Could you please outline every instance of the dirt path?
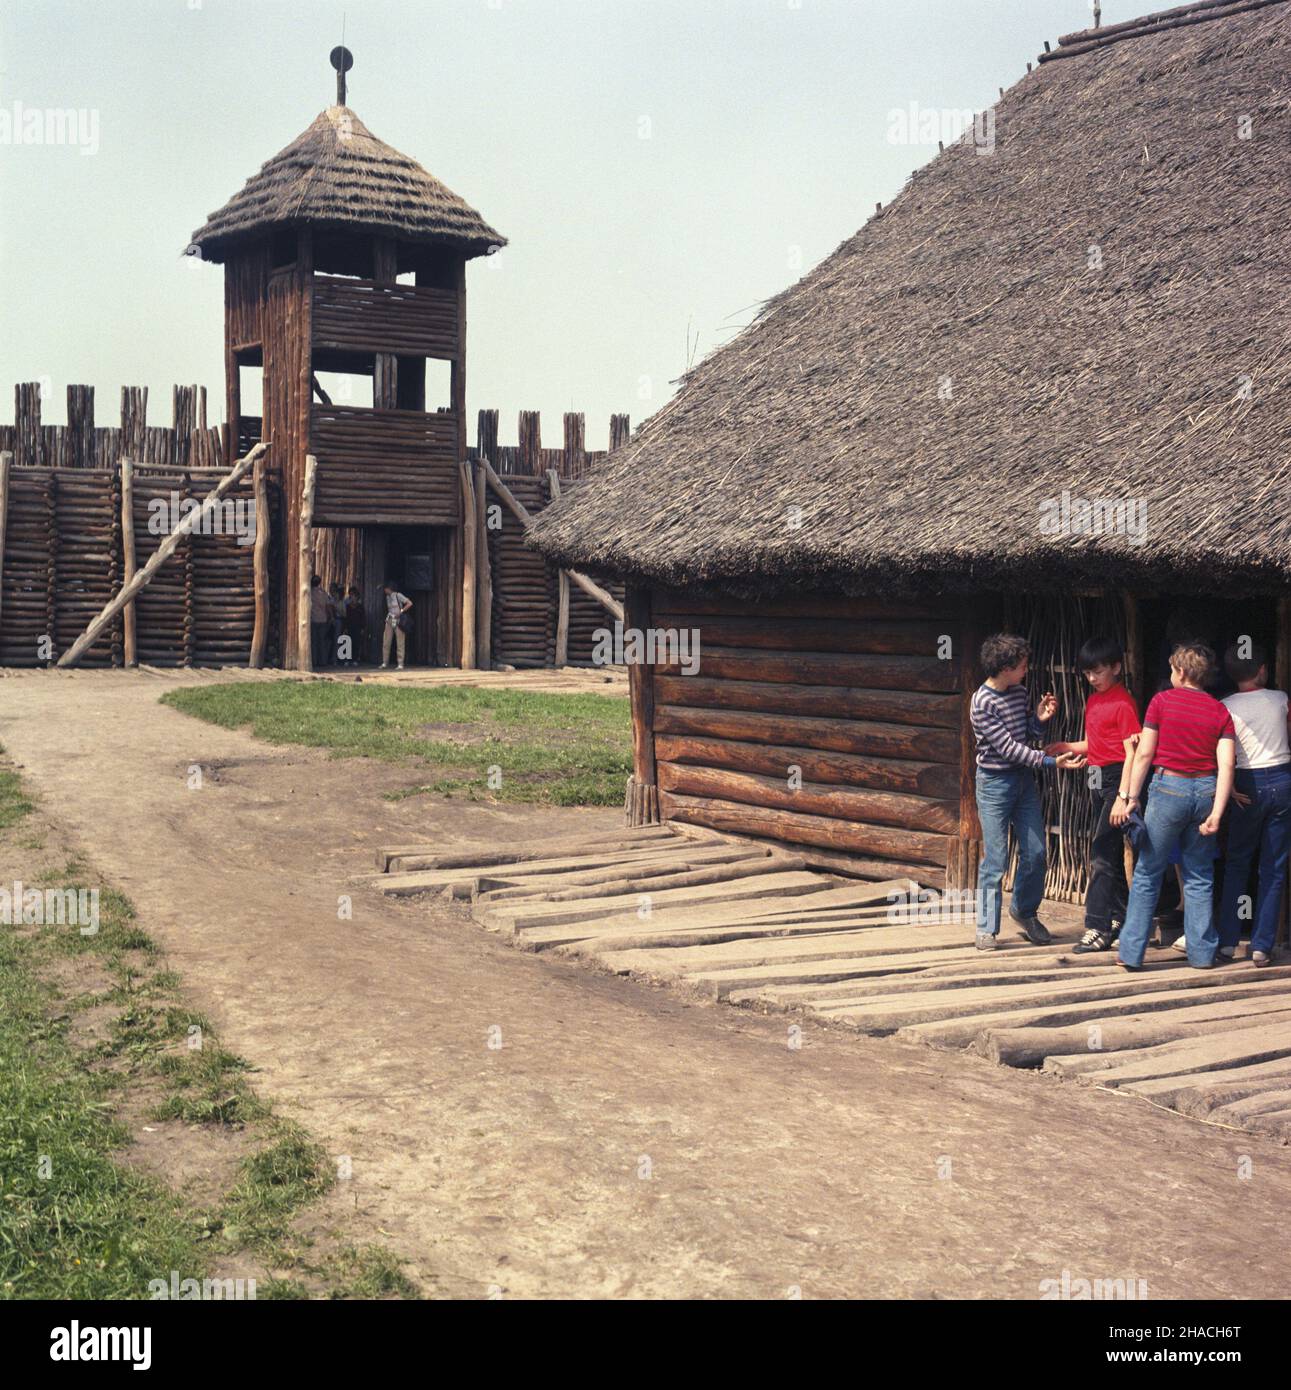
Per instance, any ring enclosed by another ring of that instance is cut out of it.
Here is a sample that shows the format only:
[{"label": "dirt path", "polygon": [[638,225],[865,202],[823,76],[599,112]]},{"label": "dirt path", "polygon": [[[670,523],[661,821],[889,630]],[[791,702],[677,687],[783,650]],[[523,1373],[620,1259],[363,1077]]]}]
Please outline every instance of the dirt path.
[{"label": "dirt path", "polygon": [[[945,1054],[804,1024],[801,1048],[788,1047],[786,1020],[682,1002],[664,991],[511,950],[446,906],[382,900],[350,881],[381,843],[441,836],[449,843],[617,825],[619,812],[492,808],[418,798],[390,803],[380,793],[425,779],[414,769],[337,760],[219,730],[154,704],[171,682],[133,673],[29,674],[0,678],[0,738],[50,811],[101,870],[125,890],[229,1045],[262,1068],[258,1084],[290,1106],[334,1153],[353,1155],[351,1200],[370,1231],[410,1260],[410,1275],[449,1296],[720,1296],[1037,1297],[1048,1278],[1144,1279],[1152,1298],[1282,1295],[1290,1263],[1277,1237],[1291,1193],[1291,1155],[1277,1145],[961,1054]],[[353,921],[337,920],[339,894],[353,894]],[[206,770],[201,790],[187,787],[192,764]]]}]

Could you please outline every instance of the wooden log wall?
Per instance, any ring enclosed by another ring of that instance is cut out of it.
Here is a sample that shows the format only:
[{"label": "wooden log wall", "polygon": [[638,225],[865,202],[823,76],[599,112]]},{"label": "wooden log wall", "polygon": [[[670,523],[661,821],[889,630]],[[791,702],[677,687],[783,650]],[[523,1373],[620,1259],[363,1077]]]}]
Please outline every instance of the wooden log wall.
[{"label": "wooden log wall", "polygon": [[313,345],[347,351],[363,350],[386,354],[453,359],[460,348],[458,292],[437,287],[317,275],[313,282]]},{"label": "wooden log wall", "polygon": [[700,672],[686,676],[679,660],[653,667],[649,702],[660,809],[664,818],[841,854],[855,874],[882,879],[903,875],[943,888],[961,831],[960,617],[948,624],[945,608],[824,597],[752,604],[734,599],[658,590],[650,596],[651,628],[699,631]]},{"label": "wooden log wall", "polygon": [[[559,574],[542,556],[526,546],[521,525],[491,489],[485,488],[485,506],[488,511],[488,555],[492,590],[491,663],[521,667],[549,666],[555,661]],[[565,445],[559,449],[542,447],[539,412],[520,412],[517,446],[498,445],[498,412],[480,411],[477,444],[468,454],[472,461],[487,457],[521,505],[535,515],[554,500],[547,470],[555,470],[563,493],[584,485],[607,453],[585,449],[585,416],[571,412],[564,417]],[[605,609],[576,586],[570,586],[568,662],[572,665],[592,664],[594,630],[613,625]],[[610,443],[626,443],[629,432],[626,414],[611,418]],[[605,586],[621,603],[623,587],[609,582]]]},{"label": "wooden log wall", "polygon": [[319,459],[316,516],[317,524],[416,524],[457,526],[461,517],[460,485],[456,452],[456,421],[451,413],[429,414],[414,411],[361,409],[314,404],[311,414],[310,449]]},{"label": "wooden log wall", "polygon": [[[120,470],[16,468],[11,469],[0,604],[0,665],[37,666],[56,660],[121,588],[126,578]],[[236,534],[201,534],[188,540],[135,601],[136,653],[142,663],[167,666],[240,664],[248,660],[254,623],[253,545],[239,545]],[[134,472],[133,510],[136,568],[142,568],[164,537],[153,523],[156,499],[173,505],[174,500],[202,499],[225,470],[163,470],[144,466]],[[87,653],[84,666],[123,665],[125,615],[121,614]],[[243,507],[253,495],[253,481],[245,480],[229,496]]]}]

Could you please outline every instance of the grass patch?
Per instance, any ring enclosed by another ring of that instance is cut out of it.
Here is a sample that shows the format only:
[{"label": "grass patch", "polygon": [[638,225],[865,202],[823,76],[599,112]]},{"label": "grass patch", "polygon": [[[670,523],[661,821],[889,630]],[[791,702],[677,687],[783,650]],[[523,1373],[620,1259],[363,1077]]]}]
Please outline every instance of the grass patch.
[{"label": "grass patch", "polygon": [[163,703],[224,728],[243,729],[268,742],[325,748],[337,757],[368,757],[390,762],[411,762],[432,768],[435,774],[423,783],[390,794],[392,799],[428,793],[510,803],[610,806],[621,804],[631,763],[630,715],[627,699],[596,694],[559,695],[455,686],[426,689],[285,680],[178,689],[164,694]]},{"label": "grass patch", "polygon": [[[250,1064],[221,1046],[207,1019],[186,1005],[178,973],[168,968],[124,895],[98,884],[86,863],[50,852],[43,864],[30,853],[33,844],[59,838],[9,767],[0,760],[0,852],[26,885],[64,890],[97,889],[98,929],[82,932],[80,922],[0,924],[0,1298],[144,1299],[151,1280],[205,1280],[234,1265],[299,1270],[302,1278],[269,1277],[257,1283],[257,1298],[418,1297],[393,1256],[375,1246],[317,1255],[311,1238],[296,1231],[296,1218],[334,1182],[327,1154],[302,1128],[280,1118],[249,1083]],[[128,1101],[157,1121],[247,1130],[252,1149],[201,1211],[160,1181],[118,1160],[131,1135],[115,1117]],[[74,1029],[92,1014],[98,1040],[77,1042]],[[30,832],[33,823],[44,831],[36,842]]]},{"label": "grass patch", "polygon": [[7,1298],[144,1298],[148,1280],[179,1270],[181,1278],[202,1276],[205,1268],[195,1227],[185,1217],[176,1198],[159,1184],[115,1163],[110,1155],[129,1137],[113,1120],[112,1079],[84,1070],[65,1039],[62,1025],[47,1018],[54,996],[32,969],[33,945],[6,931],[0,934],[0,1294]]},{"label": "grass patch", "polygon": [[279,1120],[277,1141],[244,1161],[242,1173],[222,1212],[224,1239],[281,1258],[281,1246],[290,1234],[291,1222],[301,1209],[330,1188],[335,1180],[326,1153],[297,1126]]}]

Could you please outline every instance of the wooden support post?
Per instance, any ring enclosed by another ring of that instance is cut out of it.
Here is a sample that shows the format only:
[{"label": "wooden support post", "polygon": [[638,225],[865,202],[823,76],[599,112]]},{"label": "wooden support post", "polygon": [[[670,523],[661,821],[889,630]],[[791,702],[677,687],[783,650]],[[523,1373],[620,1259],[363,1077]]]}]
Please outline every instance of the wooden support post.
[{"label": "wooden support post", "polygon": [[461,665],[462,669],[477,669],[476,601],[478,529],[475,510],[479,504],[475,494],[471,465],[464,461],[460,466],[463,513],[463,579],[462,584]]},{"label": "wooden support post", "polygon": [[[634,826],[658,823],[661,819],[657,778],[654,725],[654,669],[643,663],[630,663],[628,669],[633,747],[633,772],[627,787],[625,810],[628,825]],[[650,628],[652,603],[649,591],[632,585],[627,591],[625,627],[645,633]]]},{"label": "wooden support post", "polygon": [[611,416],[609,438],[609,449],[611,453],[624,445],[630,440],[630,417],[626,414],[615,414]]},{"label": "wooden support post", "polygon": [[45,465],[41,411],[40,383],[16,383],[15,388],[15,407],[14,448],[17,466],[40,467]]},{"label": "wooden support post", "polygon": [[492,581],[487,522],[488,503],[486,474],[482,465],[476,464],[475,471],[476,522],[476,560],[477,572],[476,595],[476,660],[478,669],[492,670],[491,647],[492,613]]},{"label": "wooden support post", "polygon": [[253,555],[253,575],[255,610],[253,632],[248,664],[253,669],[263,668],[267,647],[269,619],[269,560],[270,526],[268,483],[264,457],[255,462],[253,478],[254,482],[255,532]]},{"label": "wooden support post", "polygon": [[[570,598],[570,584],[568,572],[562,568],[558,571],[558,609],[555,648],[555,667],[562,668],[568,664],[568,645]],[[559,500],[561,493],[560,478],[555,469],[548,469],[548,476],[551,492],[552,501]],[[566,415],[567,441],[570,417]]]},{"label": "wooden support post", "polygon": [[[1283,596],[1278,598],[1276,608],[1276,650],[1274,659],[1275,667],[1273,674],[1278,689],[1285,692],[1291,691],[1291,597]],[[1278,935],[1280,945],[1285,947],[1291,939],[1291,913],[1288,909],[1288,890],[1284,890]]]},{"label": "wooden support post", "polygon": [[53,472],[48,479],[46,495],[46,527],[49,548],[46,572],[46,633],[52,654],[56,649],[57,639],[57,606],[59,590],[60,532],[58,521],[58,493],[59,475]]},{"label": "wooden support post", "polygon": [[[121,525],[123,560],[123,590],[130,586],[137,571],[137,556],[134,521],[133,460],[123,456],[120,467],[121,487]],[[135,604],[132,598],[123,608],[123,632],[124,662],[127,667],[137,666],[137,637]]]},{"label": "wooden support post", "polygon": [[[610,612],[613,617],[620,622],[624,620],[624,607],[601,587],[576,570],[569,570],[569,578]],[[483,461],[483,466],[490,486],[523,525],[528,526],[531,520],[529,512],[514,496],[489,462]]]},{"label": "wooden support post", "polygon": [[562,462],[562,469],[565,477],[571,479],[583,478],[586,470],[585,417],[582,413],[570,412],[564,415],[564,456]]},{"label": "wooden support post", "polygon": [[94,386],[68,384],[66,389],[67,401],[67,426],[64,432],[63,462],[65,466],[82,469],[95,468]]},{"label": "wooden support post", "polygon": [[150,581],[177,549],[183,540],[205,523],[206,519],[223,498],[254,465],[268,446],[260,443],[236,465],[205,498],[200,506],[183,517],[162,542],[144,567],[113,598],[93,620],[73,645],[57,662],[60,667],[73,666],[94,643],[114,618]]},{"label": "wooden support post", "polygon": [[971,702],[980,682],[980,648],[983,637],[982,618],[966,605],[956,632],[960,695],[959,753],[960,763],[960,781],[958,835],[949,840],[945,884],[948,890],[971,891],[976,889],[981,846],[981,828],[976,805],[976,779],[975,740],[971,720]]},{"label": "wooden support post", "polygon": [[311,593],[313,569],[312,556],[312,521],[316,488],[317,460],[314,455],[306,455],[303,492],[299,523],[297,613],[297,670],[313,671],[311,641]]},{"label": "wooden support post", "polygon": [[1125,591],[1122,596],[1126,637],[1124,651],[1125,660],[1123,669],[1124,681],[1134,695],[1142,710],[1146,706],[1147,694],[1144,681],[1144,660],[1138,599],[1136,595]]},{"label": "wooden support post", "polygon": [[3,581],[5,538],[9,506],[9,482],[13,456],[12,451],[2,451],[0,455],[0,631],[3,631],[2,623]]}]

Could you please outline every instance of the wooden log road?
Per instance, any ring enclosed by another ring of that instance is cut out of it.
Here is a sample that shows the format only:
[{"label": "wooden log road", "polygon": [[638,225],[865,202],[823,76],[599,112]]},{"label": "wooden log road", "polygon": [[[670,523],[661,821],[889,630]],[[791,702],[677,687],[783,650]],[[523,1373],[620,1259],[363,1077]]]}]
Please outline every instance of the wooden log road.
[{"label": "wooden log road", "polygon": [[1151,949],[1142,973],[1124,973],[1111,954],[1073,955],[1080,928],[1071,909],[1051,922],[1056,944],[1038,949],[1025,942],[1006,920],[999,950],[989,954],[974,949],[972,920],[933,911],[906,877],[871,883],[810,870],[792,851],[706,829],[657,825],[510,845],[450,850],[423,844],[380,849],[371,887],[390,896],[436,895],[467,902],[474,921],[523,949],[554,952],[605,970],[667,984],[693,997],[811,1018],[903,1042],[970,1051],[1003,1065],[1040,1070],[1069,1083],[1104,1089],[1208,1122],[1291,1140],[1291,964],[1257,970],[1244,960],[1207,971],[1194,970],[1172,949]]}]

